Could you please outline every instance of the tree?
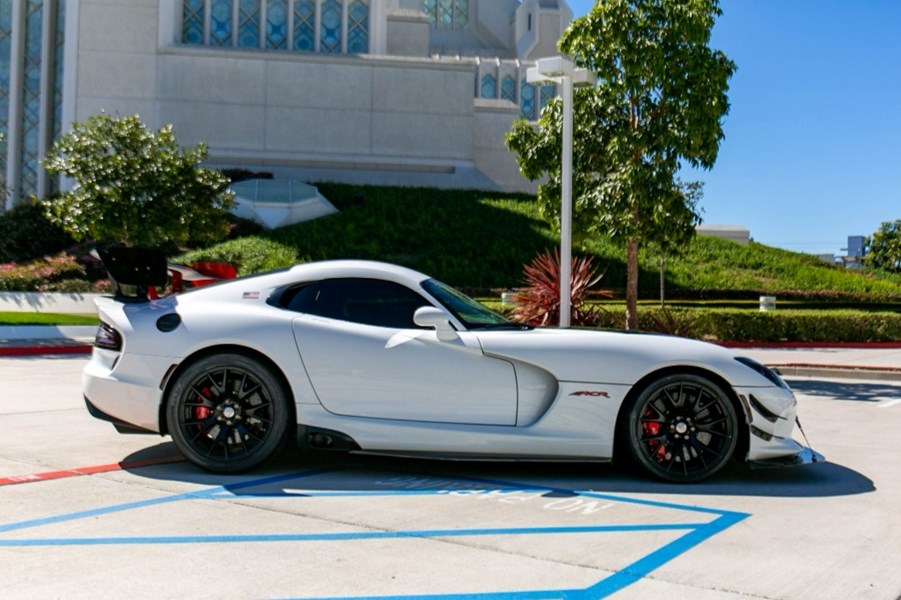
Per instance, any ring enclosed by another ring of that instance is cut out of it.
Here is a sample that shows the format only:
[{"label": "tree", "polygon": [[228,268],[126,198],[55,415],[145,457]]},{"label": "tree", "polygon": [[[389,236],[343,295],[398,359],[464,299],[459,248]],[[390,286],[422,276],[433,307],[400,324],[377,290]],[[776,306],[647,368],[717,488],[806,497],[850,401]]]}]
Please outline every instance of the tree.
[{"label": "tree", "polygon": [[901,272],[901,219],[890,222],[883,222],[880,229],[867,238],[865,242],[866,251],[864,260],[867,265],[877,269],[888,271]]},{"label": "tree", "polygon": [[[627,252],[627,328],[637,328],[638,262],[640,242],[687,243],[700,219],[695,202],[699,189],[698,184],[684,184],[677,179],[678,170],[686,165],[708,169],[714,165],[723,135],[721,120],[728,112],[728,81],[736,67],[723,53],[707,47],[715,18],[721,14],[717,0],[599,0],[588,14],[574,21],[559,42],[561,51],[572,56],[577,65],[596,72],[599,85],[574,93],[574,145],[573,168],[574,227],[588,233],[601,233],[624,245]],[[523,175],[532,180],[547,176],[546,182],[539,186],[539,200],[546,216],[558,219],[560,188],[561,103],[554,100],[542,114],[537,129],[525,121],[516,122],[507,137],[507,145],[515,153]]]},{"label": "tree", "polygon": [[73,189],[43,203],[49,220],[61,226],[77,240],[85,239],[134,245],[154,246],[166,243],[183,244],[190,240],[205,242],[220,240],[228,234],[228,218],[225,211],[234,201],[227,187],[230,181],[218,171],[199,166],[206,155],[206,145],[182,149],[177,143],[170,124],[155,132],[149,130],[137,116],[115,117],[100,113],[84,123],[74,123],[72,130],[59,138],[43,162],[44,168],[52,174],[63,174],[75,180]]}]

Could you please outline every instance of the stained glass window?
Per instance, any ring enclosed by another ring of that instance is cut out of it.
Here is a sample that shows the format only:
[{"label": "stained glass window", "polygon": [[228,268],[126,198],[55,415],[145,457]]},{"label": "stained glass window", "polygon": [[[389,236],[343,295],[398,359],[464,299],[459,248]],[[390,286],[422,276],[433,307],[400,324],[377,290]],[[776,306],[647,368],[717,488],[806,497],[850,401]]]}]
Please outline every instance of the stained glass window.
[{"label": "stained glass window", "polygon": [[204,44],[205,0],[184,0],[183,7],[183,22],[182,39],[183,43],[200,45]]},{"label": "stained glass window", "polygon": [[274,49],[287,49],[288,39],[288,11],[287,0],[267,0],[266,35],[266,47]]},{"label": "stained glass window", "polygon": [[481,97],[484,98],[492,99],[496,98],[496,78],[492,75],[489,74],[482,77],[481,82]]},{"label": "stained glass window", "polygon": [[294,0],[294,21],[293,25],[294,31],[294,35],[293,46],[295,50],[304,51],[313,51],[315,43],[314,32],[315,34],[315,5],[313,0]]},{"label": "stained glass window", "polygon": [[456,0],[453,4],[453,25],[457,28],[464,28],[468,23],[468,0]]},{"label": "stained glass window", "polygon": [[341,4],[336,0],[326,0],[322,3],[321,12],[320,52],[329,53],[341,53]]},{"label": "stained glass window", "polygon": [[536,120],[535,91],[534,86],[525,80],[522,80],[520,94],[521,114],[524,119],[532,120]]},{"label": "stained glass window", "polygon": [[238,46],[248,48],[260,48],[260,0],[239,0],[238,23]]},{"label": "stained glass window", "polygon": [[43,0],[28,0],[25,9],[26,26],[25,31],[25,55],[24,68],[22,140],[21,157],[21,184],[20,193],[24,196],[37,193],[39,157],[39,147],[41,106],[40,102],[41,66],[42,57],[41,52],[42,24]]},{"label": "stained glass window", "polygon": [[468,19],[469,11],[468,0],[423,0],[423,10],[433,27],[438,28],[464,28],[468,23]]},{"label": "stained glass window", "polygon": [[540,86],[540,108],[543,110],[547,103],[556,96],[556,86],[552,84]]},{"label": "stained glass window", "polygon": [[[54,34],[54,45],[53,102],[52,110],[53,118],[51,130],[53,139],[58,138],[61,132],[62,122],[62,93],[65,28],[65,11],[66,5],[65,0],[57,0],[55,29]],[[50,178],[50,192],[54,193],[59,191],[59,176]]]},{"label": "stained glass window", "polygon": [[429,21],[434,27],[437,21],[437,0],[424,0],[423,5],[423,10]]},{"label": "stained glass window", "polygon": [[12,22],[12,0],[0,0],[0,139],[0,169],[5,169],[7,162],[8,115],[9,109],[10,71]]},{"label": "stained glass window", "polygon": [[369,13],[369,8],[367,4],[361,0],[355,0],[349,5],[348,12],[348,32],[347,51],[351,53],[365,53],[368,51]]},{"label": "stained glass window", "polygon": [[505,76],[502,81],[501,88],[501,98],[516,103],[516,83],[514,78],[510,76]]},{"label": "stained glass window", "polygon": [[[258,48],[330,53],[367,53],[369,49],[371,0],[182,0],[182,42],[187,44],[223,47]],[[437,15],[440,2],[443,27],[453,27],[468,23],[468,0],[425,0],[426,9]],[[9,4],[13,0],[0,0]]]},{"label": "stained glass window", "polygon": [[232,0],[211,0],[210,32],[209,45],[214,46],[233,46],[232,6],[233,6]]}]

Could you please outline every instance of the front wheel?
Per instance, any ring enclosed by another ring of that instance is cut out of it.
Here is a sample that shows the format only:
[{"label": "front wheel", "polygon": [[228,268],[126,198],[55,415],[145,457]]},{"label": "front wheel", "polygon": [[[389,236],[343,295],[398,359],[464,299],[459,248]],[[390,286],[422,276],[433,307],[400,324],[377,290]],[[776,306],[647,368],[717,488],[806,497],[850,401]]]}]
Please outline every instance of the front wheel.
[{"label": "front wheel", "polygon": [[218,473],[235,473],[253,468],[277,454],[287,437],[291,415],[287,394],[281,382],[268,367],[258,360],[241,354],[225,353],[206,357],[189,366],[177,379],[170,391],[167,402],[167,416],[170,432],[177,447],[187,459],[204,469]]},{"label": "front wheel", "polygon": [[663,377],[653,382],[640,393],[629,409],[626,435],[630,452],[635,461],[651,474],[664,480],[676,482],[692,482],[704,479],[719,471],[728,461],[736,447],[738,435],[738,422],[735,409],[726,392],[713,382],[703,377],[689,374],[677,374]]}]

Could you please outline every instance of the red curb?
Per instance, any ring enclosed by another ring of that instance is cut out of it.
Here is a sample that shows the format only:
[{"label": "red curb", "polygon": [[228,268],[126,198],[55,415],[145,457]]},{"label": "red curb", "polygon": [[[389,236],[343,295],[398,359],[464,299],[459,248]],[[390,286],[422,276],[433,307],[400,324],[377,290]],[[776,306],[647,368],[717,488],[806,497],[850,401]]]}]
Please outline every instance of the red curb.
[{"label": "red curb", "polygon": [[813,369],[825,369],[847,371],[875,372],[884,373],[901,373],[901,367],[878,366],[856,365],[826,364],[810,363],[768,363],[767,366],[774,368],[790,368]]},{"label": "red curb", "polygon": [[29,356],[48,355],[71,354],[91,354],[93,346],[89,344],[61,344],[59,345],[23,346],[0,346],[0,357],[7,356]]},{"label": "red curb", "polygon": [[84,467],[74,469],[0,478],[0,486],[14,485],[89,475],[118,471],[184,461],[182,456],[171,456],[162,458],[145,460]]},{"label": "red curb", "polygon": [[786,349],[797,348],[837,348],[860,349],[901,349],[901,342],[792,342],[714,342],[718,345],[729,348],[782,348]]}]

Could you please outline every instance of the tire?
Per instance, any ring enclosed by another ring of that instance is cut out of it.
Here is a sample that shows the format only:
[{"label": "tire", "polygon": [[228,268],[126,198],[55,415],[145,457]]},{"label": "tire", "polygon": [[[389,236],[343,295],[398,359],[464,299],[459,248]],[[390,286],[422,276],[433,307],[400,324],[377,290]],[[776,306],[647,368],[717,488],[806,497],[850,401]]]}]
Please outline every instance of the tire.
[{"label": "tire", "polygon": [[170,434],[177,447],[187,459],[205,470],[217,473],[235,473],[252,469],[276,455],[283,447],[288,437],[292,417],[287,393],[281,381],[268,367],[258,360],[241,354],[224,353],[206,357],[191,365],[178,376],[168,395],[166,412]]},{"label": "tire", "polygon": [[636,397],[629,409],[624,435],[632,459],[646,471],[657,478],[673,482],[694,482],[706,479],[724,467],[734,452],[738,438],[738,420],[734,406],[726,392],[718,385],[706,378],[689,374],[676,374],[663,377],[651,383]]}]

